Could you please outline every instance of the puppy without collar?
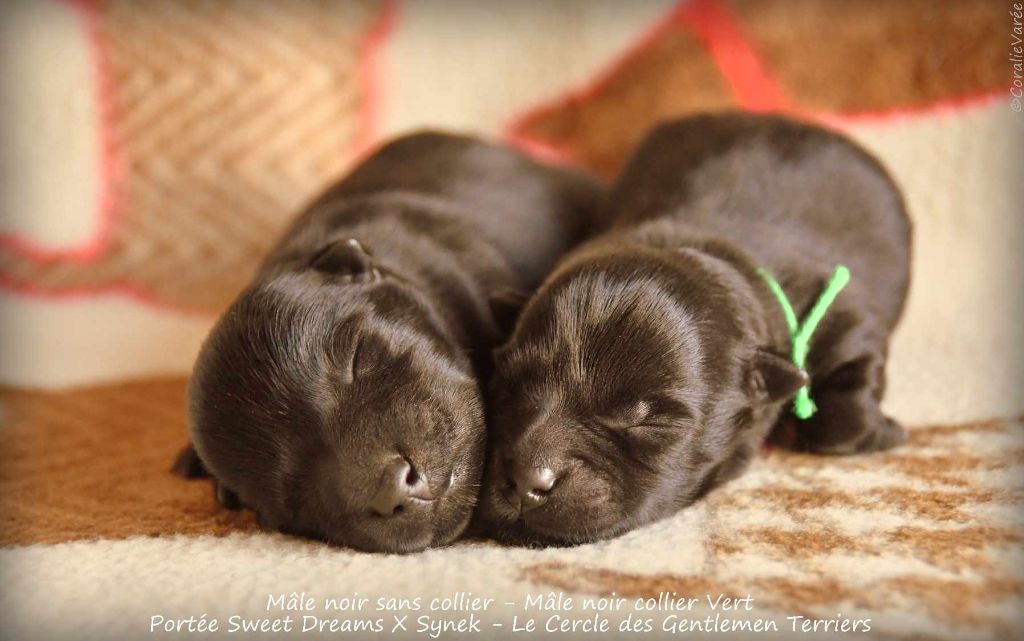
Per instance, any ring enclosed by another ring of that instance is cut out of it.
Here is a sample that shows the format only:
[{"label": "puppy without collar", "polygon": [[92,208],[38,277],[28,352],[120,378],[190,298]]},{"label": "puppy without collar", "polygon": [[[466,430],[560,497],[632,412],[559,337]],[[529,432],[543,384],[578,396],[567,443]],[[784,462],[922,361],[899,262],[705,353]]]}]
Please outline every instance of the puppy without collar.
[{"label": "puppy without collar", "polygon": [[[729,114],[698,116],[659,126],[648,135],[613,189],[602,217],[606,232],[568,254],[525,307],[507,344],[498,350],[491,394],[494,411],[489,462],[479,510],[482,521],[500,538],[531,543],[577,543],[613,536],[674,513],[741,471],[775,425],[790,419],[793,395],[808,379],[818,413],[796,425],[799,446],[814,452],[844,454],[889,448],[903,439],[903,431],[880,411],[888,339],[903,309],[909,281],[910,226],[899,191],[880,164],[852,142],[826,130],[776,117]],[[759,268],[776,277],[802,319],[839,263],[850,269],[853,279],[828,310],[811,341],[805,373],[790,360],[791,340],[783,310]]]},{"label": "puppy without collar", "polygon": [[401,138],[383,147],[307,208],[268,257],[253,282],[219,320],[201,349],[188,390],[189,431],[194,445],[180,456],[175,469],[188,476],[213,475],[222,504],[253,509],[265,527],[363,549],[406,552],[448,543],[464,530],[475,504],[483,464],[485,427],[478,377],[488,368],[490,350],[503,338],[502,323],[510,308],[506,297],[532,290],[561,254],[582,237],[599,194],[596,184],[583,176],[541,166],[512,151],[464,137],[426,133]]}]

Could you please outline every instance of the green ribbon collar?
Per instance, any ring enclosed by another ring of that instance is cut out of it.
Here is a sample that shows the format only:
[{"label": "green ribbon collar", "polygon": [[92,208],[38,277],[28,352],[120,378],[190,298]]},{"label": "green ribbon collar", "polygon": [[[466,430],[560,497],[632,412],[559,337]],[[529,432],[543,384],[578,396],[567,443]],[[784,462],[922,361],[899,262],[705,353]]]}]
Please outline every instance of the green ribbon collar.
[{"label": "green ribbon collar", "polygon": [[[759,267],[758,271],[765,280],[781,307],[785,317],[792,345],[791,359],[796,366],[805,371],[806,361],[810,345],[810,340],[816,328],[835,299],[850,280],[850,270],[843,265],[838,265],[829,279],[824,289],[803,321],[799,323],[792,306],[780,284],[767,270]],[[810,396],[809,384],[800,388],[794,400],[793,413],[800,419],[809,419],[818,409]]]}]

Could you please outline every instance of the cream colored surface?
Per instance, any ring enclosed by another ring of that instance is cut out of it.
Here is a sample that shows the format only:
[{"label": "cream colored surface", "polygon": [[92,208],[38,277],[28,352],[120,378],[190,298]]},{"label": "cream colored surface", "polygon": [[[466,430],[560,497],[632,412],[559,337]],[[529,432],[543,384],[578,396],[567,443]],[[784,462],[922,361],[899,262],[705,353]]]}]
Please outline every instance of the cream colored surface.
[{"label": "cream colored surface", "polygon": [[16,0],[5,2],[0,27],[0,203],[0,231],[14,233],[45,248],[64,248],[88,241],[97,232],[101,150],[93,56],[87,31],[78,10],[69,2],[50,0]]},{"label": "cream colored surface", "polygon": [[[523,565],[557,559],[599,563],[628,555],[640,559],[636,544],[646,542],[642,549],[658,547],[656,531],[645,536],[632,535],[609,543],[567,550],[527,551],[474,542],[404,557],[354,553],[276,535],[235,535],[223,539],[182,537],[37,546],[0,551],[0,563],[16,580],[16,586],[0,594],[0,614],[9,623],[16,639],[57,639],[69,634],[82,639],[143,638],[153,615],[186,616],[190,614],[266,616],[267,595],[297,591],[328,597],[350,596],[355,592],[375,599],[379,596],[402,598],[445,596],[460,590],[522,603],[521,595],[542,591],[517,578]],[[662,541],[669,546],[691,540],[702,516],[695,510],[686,516],[691,526],[671,528],[675,535]],[[681,570],[701,563],[700,547],[689,546],[692,553],[672,554]],[[46,615],[56,607],[64,614],[57,619]],[[510,637],[495,627],[493,639]],[[652,567],[665,559],[646,557]],[[670,530],[662,525],[661,535]]]},{"label": "cream colored surface", "polygon": [[889,375],[888,409],[906,423],[958,421],[990,416],[1014,416],[1024,412],[1021,384],[1024,376],[1024,266],[1024,181],[1020,180],[1024,159],[1024,120],[1002,100],[955,115],[924,116],[888,123],[852,125],[848,130],[880,158],[903,189],[915,229],[911,292],[905,316],[893,339]]},{"label": "cream colored surface", "polygon": [[119,295],[104,295],[90,298],[47,299],[19,297],[0,290],[0,385],[52,388],[74,386],[122,378],[190,371],[199,347],[214,319],[153,307]]},{"label": "cream colored surface", "polygon": [[[675,3],[670,0],[644,0],[637,2],[570,0],[555,2],[540,0],[490,3],[467,0],[449,0],[445,2],[405,2],[400,5],[395,32],[381,56],[381,72],[391,81],[383,88],[381,128],[385,135],[422,127],[443,127],[489,134],[498,133],[514,117],[541,102],[561,96],[566,87],[579,86],[619,55]],[[439,5],[449,6],[451,10],[439,11]]]},{"label": "cream colored surface", "polygon": [[[580,616],[580,593],[674,591],[703,600],[707,594],[751,594],[754,610],[729,616],[771,618],[786,626],[786,617],[798,614],[827,618],[840,612],[849,617],[871,619],[873,632],[856,638],[891,638],[912,633],[942,639],[993,639],[1020,622],[1019,598],[1005,592],[1006,582],[1024,577],[1024,552],[1013,538],[1024,520],[1010,496],[1021,493],[1022,462],[1008,453],[1024,446],[1024,426],[1013,424],[948,431],[921,432],[913,446],[879,456],[835,459],[779,453],[759,458],[747,474],[672,518],[610,541],[566,549],[526,550],[475,542],[404,556],[359,553],[272,534],[233,535],[225,538],[195,537],[142,538],[2,549],[0,563],[5,571],[5,589],[0,592],[0,616],[11,639],[147,639],[151,616],[219,618],[226,629],[228,616],[265,617],[286,614],[267,610],[268,596],[302,591],[318,599],[345,596],[431,598],[466,590],[498,601],[482,619],[504,624],[482,636],[444,638],[527,638],[510,630],[511,615],[522,616],[525,595],[564,590],[576,593],[577,610],[561,613]],[[926,470],[950,455],[963,458],[968,453],[984,463],[977,469],[948,469],[944,478],[931,478]],[[803,492],[833,497],[823,504],[794,500],[789,494]],[[591,584],[585,573],[606,572],[612,583]],[[417,635],[363,635],[345,638],[425,638]],[[791,634],[730,636],[722,638],[792,638]],[[529,638],[597,638],[593,635],[563,634]],[[344,618],[358,615],[324,611],[320,605],[317,615]],[[537,566],[559,562],[563,570],[538,571]],[[688,616],[705,617],[710,611],[703,606]],[[552,614],[533,612],[542,622]],[[818,633],[805,638],[839,638]],[[637,638],[670,638],[665,633]],[[624,613],[607,615],[614,622]]]}]

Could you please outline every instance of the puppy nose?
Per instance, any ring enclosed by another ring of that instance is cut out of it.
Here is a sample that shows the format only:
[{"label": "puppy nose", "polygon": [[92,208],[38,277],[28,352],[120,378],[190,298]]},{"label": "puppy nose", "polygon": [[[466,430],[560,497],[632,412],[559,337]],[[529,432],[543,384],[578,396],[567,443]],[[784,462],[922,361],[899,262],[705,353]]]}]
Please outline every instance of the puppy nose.
[{"label": "puppy nose", "polygon": [[547,496],[557,480],[553,470],[547,467],[539,466],[526,466],[516,463],[509,463],[506,468],[508,472],[508,490],[514,506],[517,502],[521,512],[525,512],[541,505],[547,500]]},{"label": "puppy nose", "polygon": [[432,499],[425,474],[419,471],[410,460],[404,457],[398,457],[388,463],[384,468],[379,487],[371,499],[370,506],[371,511],[379,516],[388,517],[395,516],[403,512],[406,508]]}]

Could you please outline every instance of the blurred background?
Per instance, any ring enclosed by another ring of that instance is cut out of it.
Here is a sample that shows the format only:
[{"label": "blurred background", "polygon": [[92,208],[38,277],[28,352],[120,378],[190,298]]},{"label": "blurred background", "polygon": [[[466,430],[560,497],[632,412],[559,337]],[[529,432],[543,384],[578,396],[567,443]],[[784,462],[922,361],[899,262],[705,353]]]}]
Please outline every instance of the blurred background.
[{"label": "blurred background", "polygon": [[[951,209],[972,232],[953,253],[1013,246],[1017,229],[994,229],[979,207],[1008,214],[1012,181],[1006,159],[1022,123],[1009,111],[1008,4],[1000,1],[654,0],[627,3],[577,0],[509,2],[361,0],[179,0],[16,0],[5,3],[0,36],[0,225],[0,310],[3,316],[1,381],[9,385],[53,387],[188,370],[207,327],[250,277],[259,258],[296,210],[381,138],[422,127],[452,128],[507,140],[550,160],[578,163],[611,178],[634,142],[660,118],[729,107],[785,111],[841,126],[879,153],[908,188],[913,213],[934,218]],[[956,309],[979,309],[1006,297],[968,288]],[[1000,281],[964,264],[957,267],[976,272],[979,286],[1004,291]],[[965,115],[947,130],[936,128],[961,107]],[[961,162],[978,176],[948,171]],[[943,259],[924,269],[953,269]],[[1005,345],[1010,336],[991,335],[991,342]]]}]

